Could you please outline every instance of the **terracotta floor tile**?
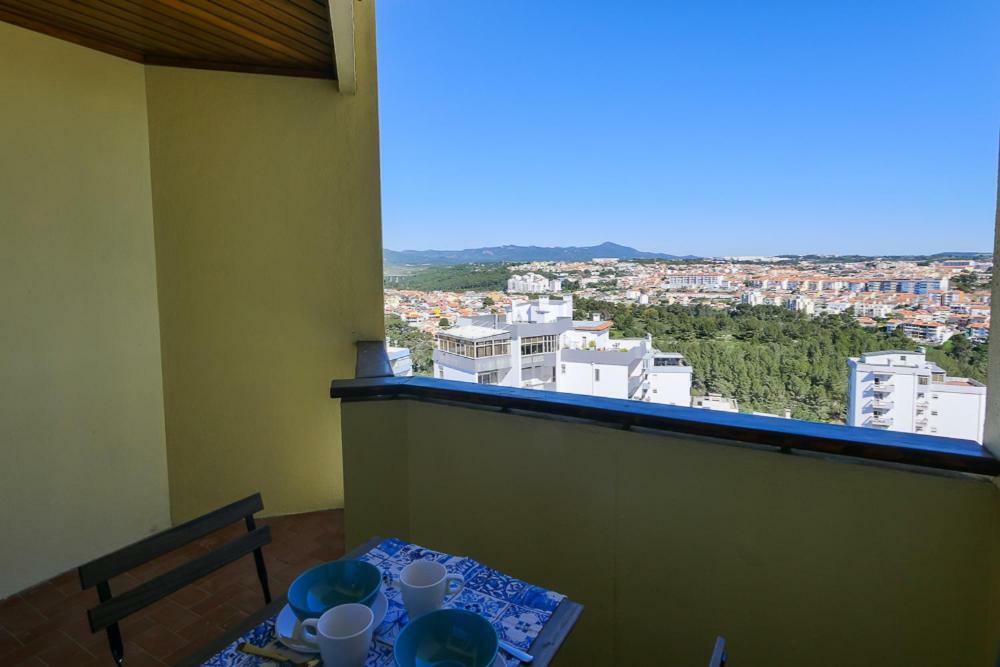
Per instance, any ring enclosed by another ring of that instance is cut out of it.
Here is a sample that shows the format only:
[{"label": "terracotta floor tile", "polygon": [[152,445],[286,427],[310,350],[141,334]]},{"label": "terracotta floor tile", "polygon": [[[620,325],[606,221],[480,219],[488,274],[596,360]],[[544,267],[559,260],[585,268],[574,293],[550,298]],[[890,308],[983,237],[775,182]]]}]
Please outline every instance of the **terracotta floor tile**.
[{"label": "terracotta floor tile", "polygon": [[199,619],[198,615],[190,610],[170,600],[163,600],[147,609],[147,614],[158,624],[168,629],[176,632],[182,628],[186,627]]},{"label": "terracotta floor tile", "polygon": [[60,614],[50,617],[50,622],[60,630],[79,643],[87,641],[94,633],[91,632],[87,616],[84,610],[67,609]]},{"label": "terracotta floor tile", "polygon": [[251,588],[243,587],[226,602],[230,606],[235,607],[249,614],[258,610],[266,604],[263,597],[263,594],[259,587]]},{"label": "terracotta floor tile", "polygon": [[50,582],[45,582],[39,585],[20,593],[20,597],[33,607],[44,615],[49,616],[52,610],[58,610],[65,601],[66,595]]},{"label": "terracotta floor tile", "polygon": [[167,599],[184,607],[189,608],[211,595],[202,589],[196,584],[186,587],[170,595]]},{"label": "terracotta floor tile", "polygon": [[[125,663],[128,667],[161,667],[166,664],[159,659],[151,655],[135,643],[126,641],[124,649]],[[114,664],[112,659],[111,665]],[[109,653],[109,661],[111,659]]]},{"label": "terracotta floor tile", "polygon": [[2,664],[2,658],[22,646],[22,644],[14,638],[14,636],[1,627],[0,630],[0,664]]},{"label": "terracotta floor tile", "polygon": [[199,620],[179,630],[177,634],[189,642],[190,645],[197,645],[205,643],[222,635],[223,631],[221,627],[199,616]]},{"label": "terracotta floor tile", "polygon": [[59,601],[50,601],[50,603],[40,608],[39,611],[49,618],[58,617],[64,617],[69,614],[81,616],[85,618],[87,610],[96,606],[99,604],[99,598],[94,590],[79,590],[63,598]]},{"label": "terracotta floor tile", "polygon": [[148,628],[157,624],[154,620],[143,612],[139,612],[121,620],[119,624],[123,636],[126,640],[132,636],[143,632]]},{"label": "terracotta floor tile", "polygon": [[48,667],[47,664],[37,657],[31,657],[25,660],[15,663],[4,663],[7,664],[16,664],[22,667]]},{"label": "terracotta floor tile", "polygon": [[153,625],[141,633],[129,636],[129,640],[133,642],[151,655],[160,659],[176,651],[179,647],[187,644],[187,640],[183,639],[176,633],[161,625]]},{"label": "terracotta floor tile", "polygon": [[45,637],[36,637],[30,641],[22,645],[3,657],[3,665],[17,665],[29,663],[41,652],[48,648],[49,644]]},{"label": "terracotta floor tile", "polygon": [[230,598],[238,593],[244,587],[234,583],[210,595],[206,598],[189,608],[194,612],[201,615],[205,615],[209,613],[214,609],[227,603]]},{"label": "terracotta floor tile", "polygon": [[0,607],[0,625],[11,634],[23,642],[27,641],[33,635],[32,631],[45,624],[46,617],[18,595],[4,601]]},{"label": "terracotta floor tile", "polygon": [[35,655],[46,664],[55,666],[74,665],[89,660],[95,656],[61,632],[56,632],[43,640],[47,646]]}]

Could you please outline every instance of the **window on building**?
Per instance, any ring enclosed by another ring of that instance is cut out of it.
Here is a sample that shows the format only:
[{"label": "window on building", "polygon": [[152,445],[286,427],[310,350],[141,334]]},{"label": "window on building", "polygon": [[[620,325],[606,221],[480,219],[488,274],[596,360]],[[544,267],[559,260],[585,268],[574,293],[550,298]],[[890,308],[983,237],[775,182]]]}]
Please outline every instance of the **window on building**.
[{"label": "window on building", "polygon": [[600,381],[600,369],[595,367],[594,372],[594,380],[596,381]]},{"label": "window on building", "polygon": [[479,358],[497,356],[504,356],[509,354],[509,340],[487,340],[485,341],[477,341],[475,345],[475,357]]},{"label": "window on building", "polygon": [[561,364],[561,374],[565,374],[566,372],[566,364]]},{"label": "window on building", "polygon": [[932,416],[936,416],[938,415],[938,411],[934,410],[932,410],[931,413]]},{"label": "window on building", "polygon": [[479,358],[497,356],[503,356],[509,354],[510,346],[509,340],[498,340],[470,341],[445,335],[439,335],[436,342],[437,348],[445,352],[469,358]]},{"label": "window on building", "polygon": [[477,382],[480,384],[489,384],[493,385],[498,384],[498,371],[488,371],[486,372],[479,372],[477,378]]},{"label": "window on building", "polygon": [[521,355],[529,355],[553,352],[556,348],[556,341],[557,337],[554,335],[545,335],[541,336],[535,336],[522,338],[521,343]]},{"label": "window on building", "polygon": [[439,368],[438,375],[439,379],[443,379],[444,377],[444,370],[443,368]]},{"label": "window on building", "polygon": [[929,383],[929,377],[925,376],[918,376],[918,384],[921,385],[928,385]]}]

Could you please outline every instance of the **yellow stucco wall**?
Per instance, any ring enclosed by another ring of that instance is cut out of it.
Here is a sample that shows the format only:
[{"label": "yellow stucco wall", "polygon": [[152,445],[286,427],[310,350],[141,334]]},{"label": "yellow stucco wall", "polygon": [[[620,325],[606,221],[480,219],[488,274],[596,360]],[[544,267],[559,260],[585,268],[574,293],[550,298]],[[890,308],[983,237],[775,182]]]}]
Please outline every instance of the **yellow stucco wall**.
[{"label": "yellow stucco wall", "polygon": [[[587,607],[558,662],[567,665],[697,665],[706,663],[716,634],[727,636],[733,664],[778,666],[919,665],[959,667],[990,664],[998,645],[996,564],[1000,561],[1000,492],[989,480],[949,477],[728,446],[713,441],[626,432],[596,426],[411,401],[386,401],[344,404],[347,539],[351,546],[372,536],[397,534],[436,549],[471,555],[519,577],[569,594]],[[405,495],[377,505],[379,490],[405,476]]]},{"label": "yellow stucco wall", "polygon": [[0,22],[0,253],[0,450],[4,462],[0,466],[0,597],[169,525],[153,229],[149,171],[144,70],[140,65],[15,27]]},{"label": "yellow stucco wall", "polygon": [[382,338],[381,235],[373,5],[356,2],[358,94],[344,97],[330,81],[152,67],[146,69],[171,505],[173,520],[182,520],[256,490],[262,491],[267,513],[276,514],[342,506],[343,491],[338,404],[327,397],[330,378],[354,374],[355,340]]}]

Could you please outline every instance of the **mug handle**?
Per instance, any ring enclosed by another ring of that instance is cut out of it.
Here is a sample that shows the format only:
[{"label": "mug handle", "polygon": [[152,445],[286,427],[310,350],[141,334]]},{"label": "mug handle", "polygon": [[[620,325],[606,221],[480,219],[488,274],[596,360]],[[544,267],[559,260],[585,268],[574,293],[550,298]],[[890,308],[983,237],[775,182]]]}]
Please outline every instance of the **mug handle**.
[{"label": "mug handle", "polygon": [[[445,598],[454,596],[461,592],[465,586],[465,581],[463,575],[448,575],[445,580],[446,581]],[[457,584],[453,588],[452,584]]]},{"label": "mug handle", "polygon": [[318,644],[318,632],[317,630],[318,618],[310,618],[300,622],[297,622],[294,629],[292,638],[296,641],[311,644]]}]

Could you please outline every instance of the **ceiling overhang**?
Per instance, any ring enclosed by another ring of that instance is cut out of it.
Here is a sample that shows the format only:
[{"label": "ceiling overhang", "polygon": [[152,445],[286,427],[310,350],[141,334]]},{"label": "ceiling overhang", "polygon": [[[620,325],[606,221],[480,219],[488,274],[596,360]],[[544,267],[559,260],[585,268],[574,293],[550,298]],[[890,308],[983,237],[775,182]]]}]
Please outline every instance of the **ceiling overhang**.
[{"label": "ceiling overhang", "polygon": [[[339,81],[342,92],[354,92],[353,0],[331,0],[332,6],[325,0],[0,0],[0,20],[121,57],[146,64],[333,79],[337,79],[338,68],[350,74]],[[337,24],[337,30],[331,30],[331,16]]]}]

